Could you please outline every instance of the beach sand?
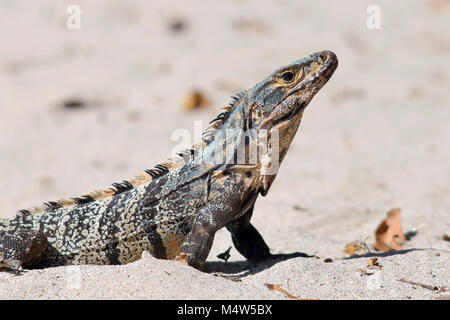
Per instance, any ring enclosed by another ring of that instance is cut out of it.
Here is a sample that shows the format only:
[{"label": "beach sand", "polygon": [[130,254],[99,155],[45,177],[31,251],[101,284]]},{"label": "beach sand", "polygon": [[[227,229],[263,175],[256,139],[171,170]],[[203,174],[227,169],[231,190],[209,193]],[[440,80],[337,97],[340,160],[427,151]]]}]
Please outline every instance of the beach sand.
[{"label": "beach sand", "polygon": [[[274,253],[300,252],[308,255],[250,265],[233,247],[227,263],[215,257],[233,244],[227,230],[218,231],[207,262],[208,272],[202,272],[173,261],[158,260],[147,254],[134,263],[120,266],[71,266],[26,271],[19,275],[0,271],[0,299],[291,299],[281,292],[270,290],[265,284],[277,285],[298,298],[327,299],[428,299],[449,298],[450,268],[449,242],[441,238],[450,232],[450,80],[449,55],[450,5],[448,1],[307,1],[228,1],[226,5],[202,1],[113,1],[76,1],[81,9],[81,29],[69,30],[66,26],[68,1],[4,1],[0,3],[2,49],[0,55],[0,218],[12,218],[17,210],[60,198],[78,196],[128,178],[166,159],[178,142],[170,139],[176,129],[186,129],[194,136],[195,121],[200,121],[204,129],[235,93],[251,87],[278,67],[321,50],[333,50],[339,58],[339,67],[332,78],[307,107],[298,133],[267,196],[258,198],[252,220]],[[402,252],[378,253],[371,246],[375,241],[375,230],[391,208],[402,208],[402,231],[416,230],[417,234],[404,244]],[[191,111],[183,110],[183,100],[194,90],[200,91],[210,102],[209,107]],[[381,10],[381,29],[367,29],[367,6],[377,4]],[[352,241],[364,242],[368,247],[351,256],[343,250]],[[367,267],[369,260],[376,257],[380,267]],[[83,102],[81,107],[70,107],[70,102]],[[399,279],[426,285],[410,284]]]}]

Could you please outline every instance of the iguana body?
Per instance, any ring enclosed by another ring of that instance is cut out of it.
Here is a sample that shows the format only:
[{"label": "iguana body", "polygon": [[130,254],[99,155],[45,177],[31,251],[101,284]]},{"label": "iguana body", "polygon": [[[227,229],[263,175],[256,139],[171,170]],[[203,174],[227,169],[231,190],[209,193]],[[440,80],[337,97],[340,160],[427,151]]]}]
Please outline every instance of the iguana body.
[{"label": "iguana body", "polygon": [[[264,259],[270,255],[269,249],[258,232],[250,223],[255,201],[259,194],[266,195],[277,172],[267,173],[275,155],[280,164],[299,126],[303,111],[316,92],[329,80],[337,66],[337,59],[333,52],[323,51],[279,69],[257,85],[233,98],[232,103],[216,118],[205,132],[202,143],[138,176],[119,184],[113,184],[113,188],[94,192],[78,198],[47,203],[42,206],[20,211],[14,219],[0,221],[0,266],[15,267],[42,267],[75,264],[125,264],[139,259],[145,249],[157,258],[176,259],[200,269],[207,257],[216,231],[225,226],[231,232],[233,241],[238,251],[250,260]],[[256,161],[250,161],[248,156],[238,161],[240,149],[246,152],[260,143],[251,133],[262,131],[268,134],[266,156],[257,155]],[[279,138],[277,151],[271,140],[277,133]]]}]

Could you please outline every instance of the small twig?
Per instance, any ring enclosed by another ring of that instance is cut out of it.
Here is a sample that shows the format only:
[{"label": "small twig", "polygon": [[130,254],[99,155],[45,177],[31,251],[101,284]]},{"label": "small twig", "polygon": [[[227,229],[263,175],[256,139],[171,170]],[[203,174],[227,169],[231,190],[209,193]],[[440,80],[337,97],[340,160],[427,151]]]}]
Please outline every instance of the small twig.
[{"label": "small twig", "polygon": [[231,275],[227,275],[221,272],[217,272],[212,274],[215,276],[220,277],[236,282],[242,282],[241,276]]},{"label": "small twig", "polygon": [[363,269],[358,269],[357,271],[364,275],[373,275],[374,273],[375,272],[370,272]]},{"label": "small twig", "polygon": [[282,293],[287,297],[291,299],[300,300],[304,300],[292,295],[282,288],[281,287],[280,285],[276,285],[272,284],[264,283],[265,286],[271,290],[278,291]]},{"label": "small twig", "polygon": [[422,283],[410,281],[402,278],[403,279],[396,280],[398,281],[406,283],[413,285],[419,286],[426,289],[433,291],[438,291],[440,287],[428,285]]},{"label": "small twig", "polygon": [[369,247],[366,242],[367,242],[367,240],[371,237],[367,237],[363,240],[360,240],[359,242],[360,246],[365,248],[366,249],[368,254],[371,254],[372,253],[369,248]]},{"label": "small twig", "polygon": [[429,249],[433,249],[432,245],[427,236],[426,240],[429,245]]}]

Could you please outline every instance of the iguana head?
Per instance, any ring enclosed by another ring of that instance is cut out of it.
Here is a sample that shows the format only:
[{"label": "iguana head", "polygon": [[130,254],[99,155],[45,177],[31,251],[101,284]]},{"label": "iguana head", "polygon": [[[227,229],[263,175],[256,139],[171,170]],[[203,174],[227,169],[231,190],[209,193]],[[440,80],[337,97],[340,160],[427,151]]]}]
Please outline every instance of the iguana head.
[{"label": "iguana head", "polygon": [[[268,153],[271,160],[276,156],[279,165],[284,157],[301,121],[303,111],[313,97],[331,77],[338,65],[338,59],[332,51],[322,51],[313,54],[306,58],[294,62],[275,71],[271,75],[248,91],[247,103],[250,107],[248,122],[252,128],[258,130],[265,129],[268,133]],[[263,182],[261,194],[265,195],[277,172],[272,170],[269,174],[263,173]],[[278,150],[274,150],[271,138],[276,135],[278,140]]]}]

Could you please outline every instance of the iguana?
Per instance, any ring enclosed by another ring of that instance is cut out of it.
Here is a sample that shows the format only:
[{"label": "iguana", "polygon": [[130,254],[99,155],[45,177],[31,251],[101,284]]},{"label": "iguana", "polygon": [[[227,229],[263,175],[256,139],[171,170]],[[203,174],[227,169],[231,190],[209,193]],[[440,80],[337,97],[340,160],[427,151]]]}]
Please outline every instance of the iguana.
[{"label": "iguana", "polygon": [[[259,194],[266,195],[277,173],[277,165],[281,163],[298,128],[304,110],[312,98],[331,77],[338,65],[337,56],[331,51],[322,51],[278,69],[252,88],[236,95],[204,132],[201,142],[127,181],[113,184],[111,188],[92,192],[77,198],[48,202],[30,209],[20,210],[14,218],[0,220],[0,266],[14,269],[33,268],[78,264],[125,264],[139,259],[143,251],[148,251],[157,258],[174,259],[196,268],[201,269],[210,251],[216,231],[224,227],[230,231],[235,248],[248,260],[257,261],[271,256],[270,250],[259,233],[250,222],[255,202]],[[248,156],[255,147],[266,147],[264,152],[258,152],[255,157]],[[258,139],[260,131],[265,133],[267,139]]]}]

